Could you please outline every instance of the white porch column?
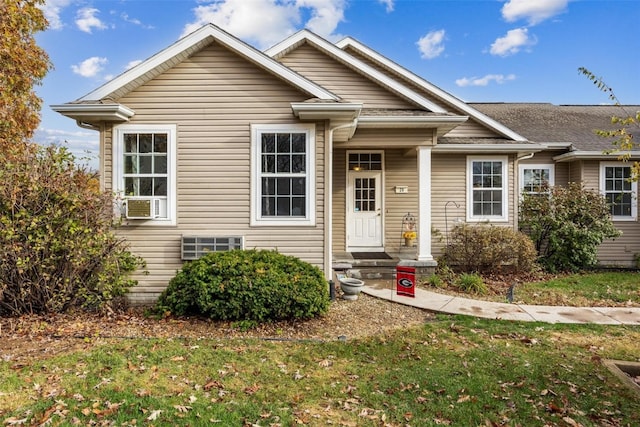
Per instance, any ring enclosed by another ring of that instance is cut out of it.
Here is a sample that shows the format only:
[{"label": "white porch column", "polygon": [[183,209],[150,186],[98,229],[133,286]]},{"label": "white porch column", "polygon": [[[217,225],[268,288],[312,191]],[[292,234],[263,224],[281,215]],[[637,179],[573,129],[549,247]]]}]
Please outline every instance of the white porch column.
[{"label": "white porch column", "polygon": [[417,148],[418,186],[419,195],[418,200],[419,204],[418,211],[418,231],[419,229],[417,259],[419,261],[434,261],[431,251],[431,213],[432,209],[431,204],[431,146],[421,146]]}]

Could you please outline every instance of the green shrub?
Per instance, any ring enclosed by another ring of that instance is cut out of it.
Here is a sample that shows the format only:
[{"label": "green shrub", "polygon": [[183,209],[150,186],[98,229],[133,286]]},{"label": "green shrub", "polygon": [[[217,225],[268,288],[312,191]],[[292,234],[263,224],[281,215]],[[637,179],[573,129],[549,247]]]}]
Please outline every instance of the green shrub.
[{"label": "green shrub", "polygon": [[524,194],[520,204],[520,229],[528,234],[535,244],[542,264],[548,271],[579,271],[597,264],[597,248],[607,238],[615,238],[621,234],[613,224],[605,198],[599,192],[588,190],[578,184],[573,183],[566,187],[551,187],[548,197]]},{"label": "green shrub", "polygon": [[478,275],[474,273],[464,273],[459,276],[456,282],[461,291],[474,294],[483,295],[487,293],[488,289],[482,278]]},{"label": "green shrub", "polygon": [[442,278],[436,274],[432,274],[427,280],[427,285],[431,287],[439,288],[443,288],[446,287],[446,282],[444,282]]},{"label": "green shrub", "polygon": [[100,191],[97,175],[74,165],[74,157],[63,147],[42,147],[34,145],[25,149],[5,150],[0,153],[0,315],[18,315],[26,313],[61,312],[73,307],[92,309],[99,308],[125,293],[134,283],[127,275],[141,265],[141,260],[126,251],[123,240],[115,235],[112,230],[113,206],[111,195]]},{"label": "green shrub", "polygon": [[160,296],[156,306],[158,310],[181,316],[190,314],[203,315],[218,320],[248,320],[261,322],[270,320],[310,318],[327,312],[329,305],[328,285],[321,271],[317,268],[294,257],[267,250],[235,250],[222,252],[212,252],[201,258],[185,265],[170,282],[168,287]]},{"label": "green shrub", "polygon": [[529,272],[535,268],[537,255],[535,248],[531,240],[525,235],[508,227],[503,227],[488,225],[473,225],[463,224],[455,227],[451,232],[450,243],[444,250],[443,261],[447,264],[459,271],[485,273],[495,272],[507,267],[517,272]]}]

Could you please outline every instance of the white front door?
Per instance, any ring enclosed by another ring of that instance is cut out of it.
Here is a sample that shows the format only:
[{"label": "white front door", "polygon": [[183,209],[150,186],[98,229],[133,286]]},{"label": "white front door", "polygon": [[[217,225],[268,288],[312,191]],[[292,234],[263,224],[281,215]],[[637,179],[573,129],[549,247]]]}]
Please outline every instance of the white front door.
[{"label": "white front door", "polygon": [[347,204],[347,250],[352,251],[383,251],[382,238],[382,176],[381,171],[348,171]]}]

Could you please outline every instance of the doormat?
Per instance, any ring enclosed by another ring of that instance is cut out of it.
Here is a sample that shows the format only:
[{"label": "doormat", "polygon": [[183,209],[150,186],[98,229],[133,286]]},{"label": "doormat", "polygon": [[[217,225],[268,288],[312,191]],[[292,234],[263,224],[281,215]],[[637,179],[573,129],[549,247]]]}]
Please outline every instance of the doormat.
[{"label": "doormat", "polygon": [[386,253],[384,252],[351,252],[352,257],[355,259],[363,260],[372,259],[392,259],[392,257]]}]

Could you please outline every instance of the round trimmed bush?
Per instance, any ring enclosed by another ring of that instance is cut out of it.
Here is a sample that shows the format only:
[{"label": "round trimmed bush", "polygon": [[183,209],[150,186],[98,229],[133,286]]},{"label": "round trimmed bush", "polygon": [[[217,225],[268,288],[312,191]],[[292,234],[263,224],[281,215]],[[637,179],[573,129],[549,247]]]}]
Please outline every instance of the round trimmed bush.
[{"label": "round trimmed bush", "polygon": [[234,250],[221,252],[212,252],[197,260],[187,263],[170,282],[166,290],[160,295],[156,307],[160,312],[169,312],[178,316],[189,315],[202,315],[217,320],[249,320],[261,322],[272,320],[311,318],[326,313],[329,306],[328,285],[320,269],[295,257],[284,255],[275,251],[261,250]]}]

